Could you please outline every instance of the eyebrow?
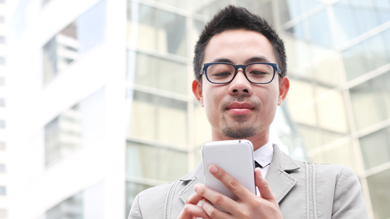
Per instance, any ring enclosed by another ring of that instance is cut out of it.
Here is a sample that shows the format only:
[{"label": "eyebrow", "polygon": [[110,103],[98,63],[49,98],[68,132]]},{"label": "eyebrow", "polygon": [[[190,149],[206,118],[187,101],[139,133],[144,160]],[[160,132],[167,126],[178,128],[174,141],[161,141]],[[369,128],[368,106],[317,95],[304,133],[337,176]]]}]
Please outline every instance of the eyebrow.
[{"label": "eyebrow", "polygon": [[[258,62],[263,62],[270,63],[270,62],[266,57],[262,56],[255,56],[257,57],[252,57],[246,60],[245,64],[253,63]],[[234,62],[229,59],[225,58],[218,58],[216,59],[215,59],[211,62],[223,63],[227,63],[234,64]]]}]

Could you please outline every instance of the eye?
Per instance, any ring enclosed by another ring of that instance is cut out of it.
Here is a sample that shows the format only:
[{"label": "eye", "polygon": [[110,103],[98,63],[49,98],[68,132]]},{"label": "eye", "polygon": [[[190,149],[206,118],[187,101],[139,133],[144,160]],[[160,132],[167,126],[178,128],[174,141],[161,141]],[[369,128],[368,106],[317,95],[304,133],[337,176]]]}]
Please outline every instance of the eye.
[{"label": "eye", "polygon": [[231,75],[231,72],[217,72],[219,73],[214,73],[213,76],[216,77],[225,77]]}]

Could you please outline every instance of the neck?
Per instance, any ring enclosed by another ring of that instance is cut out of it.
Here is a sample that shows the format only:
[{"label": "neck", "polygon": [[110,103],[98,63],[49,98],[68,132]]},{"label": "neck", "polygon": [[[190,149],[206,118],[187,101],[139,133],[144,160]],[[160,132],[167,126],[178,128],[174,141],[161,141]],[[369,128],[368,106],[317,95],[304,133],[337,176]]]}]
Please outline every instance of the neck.
[{"label": "neck", "polygon": [[[253,145],[255,151],[269,142],[269,129],[265,130],[267,131],[261,132],[253,136],[244,139],[250,140]],[[212,141],[234,140],[237,140],[234,138],[232,138],[225,135],[221,132],[217,132],[216,130],[212,130]]]}]

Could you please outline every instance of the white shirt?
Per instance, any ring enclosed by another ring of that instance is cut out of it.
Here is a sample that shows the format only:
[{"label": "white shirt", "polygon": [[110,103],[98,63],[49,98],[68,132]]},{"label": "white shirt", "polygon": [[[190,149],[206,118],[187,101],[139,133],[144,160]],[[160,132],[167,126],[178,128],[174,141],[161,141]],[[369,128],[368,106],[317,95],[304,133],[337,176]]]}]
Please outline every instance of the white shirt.
[{"label": "white shirt", "polygon": [[[268,143],[264,145],[255,151],[254,152],[254,159],[264,168],[261,168],[261,173],[263,178],[265,178],[269,168],[273,156],[274,150],[273,146],[271,142],[268,142]],[[260,194],[258,190],[256,186],[257,193],[258,197]]]}]

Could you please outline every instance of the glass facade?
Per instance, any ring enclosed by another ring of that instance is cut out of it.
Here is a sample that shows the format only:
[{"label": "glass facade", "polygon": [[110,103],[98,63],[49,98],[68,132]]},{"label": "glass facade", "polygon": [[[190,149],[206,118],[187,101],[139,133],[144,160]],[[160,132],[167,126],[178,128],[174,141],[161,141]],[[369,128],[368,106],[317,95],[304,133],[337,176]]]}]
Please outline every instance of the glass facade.
[{"label": "glass facade", "polygon": [[[120,200],[126,218],[136,195],[142,190],[178,179],[193,169],[201,158],[201,144],[211,140],[211,130],[203,109],[194,98],[190,86],[194,76],[192,62],[194,45],[205,23],[221,9],[230,4],[242,6],[266,19],[277,31],[285,42],[291,87],[286,102],[279,108],[274,122],[271,127],[271,140],[296,159],[324,163],[342,164],[351,167],[359,177],[371,219],[389,218],[390,190],[390,73],[390,2],[378,0],[357,1],[279,0],[124,0],[126,7],[114,13],[115,1],[101,0],[91,7],[81,10],[64,25],[55,29],[41,47],[42,58],[39,64],[40,79],[46,85],[52,82],[60,74],[65,74],[75,62],[80,62],[105,40],[118,50],[103,51],[118,51],[123,47],[123,54],[115,54],[117,60],[126,60],[126,67],[118,68],[121,75],[114,79],[116,72],[105,75],[109,84],[116,80],[122,89],[119,94],[104,88],[87,97],[81,96],[43,123],[43,166],[31,174],[48,172],[72,153],[82,147],[98,141],[110,144],[119,136],[123,146],[109,145],[109,151],[120,151],[125,158],[118,168],[123,175],[116,173],[104,175],[110,183],[110,189],[116,185],[113,181],[120,179],[122,187]],[[42,210],[42,219],[61,218],[103,218],[105,209],[116,209],[112,206],[105,208],[103,202],[110,190],[100,185],[77,192],[58,203],[53,203],[51,208]],[[45,13],[60,1],[43,0],[39,1],[21,0],[15,8],[15,15],[10,22],[9,37],[0,36],[0,69],[12,61],[1,50],[5,44],[14,45],[21,41],[27,45],[35,36],[30,38],[29,25],[42,21],[33,17]],[[124,126],[114,126],[115,132],[110,132],[110,137],[105,136],[107,123],[113,124],[110,113],[117,113],[110,108],[114,100],[107,98],[116,96],[125,108],[121,117]],[[12,125],[0,113],[0,158],[6,151],[5,128]],[[0,71],[0,111],[12,104],[4,96],[5,74]],[[105,58],[99,57],[98,61],[105,61],[111,65],[116,65],[108,53]],[[7,166],[0,160],[0,175],[6,174]],[[7,217],[7,209],[0,205],[0,218]],[[37,96],[45,96],[51,86],[45,86]],[[0,196],[6,195],[6,185],[0,184]],[[121,32],[115,26],[119,24],[125,24]],[[42,177],[38,175],[27,176],[32,179]],[[109,153],[107,158],[119,159]],[[122,37],[114,38],[117,30]],[[123,41],[113,43],[118,38]],[[116,22],[119,17],[124,21]]]}]

